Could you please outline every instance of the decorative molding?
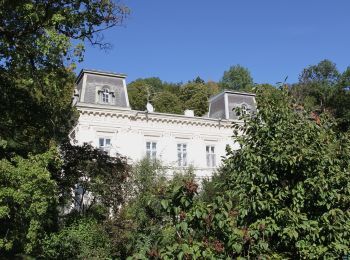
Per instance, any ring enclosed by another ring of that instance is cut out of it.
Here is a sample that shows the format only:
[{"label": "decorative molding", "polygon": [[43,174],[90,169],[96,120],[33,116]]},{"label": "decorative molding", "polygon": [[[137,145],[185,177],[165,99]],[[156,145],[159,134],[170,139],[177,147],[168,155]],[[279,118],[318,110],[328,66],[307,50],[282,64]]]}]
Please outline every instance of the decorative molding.
[{"label": "decorative molding", "polygon": [[239,120],[223,120],[210,118],[194,117],[188,117],[183,115],[179,115],[162,113],[148,113],[146,112],[127,109],[104,106],[90,105],[92,104],[87,105],[78,103],[77,108],[82,115],[86,115],[100,117],[123,118],[130,120],[136,121],[140,120],[140,121],[176,124],[210,127],[219,128],[232,128],[232,122],[243,123],[243,121]]}]

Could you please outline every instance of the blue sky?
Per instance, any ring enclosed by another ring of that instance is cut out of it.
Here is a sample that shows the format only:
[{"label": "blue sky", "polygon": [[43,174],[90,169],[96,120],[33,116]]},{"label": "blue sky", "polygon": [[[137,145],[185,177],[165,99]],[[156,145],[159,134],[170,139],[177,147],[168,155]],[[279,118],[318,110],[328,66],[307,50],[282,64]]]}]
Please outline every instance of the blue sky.
[{"label": "blue sky", "polygon": [[211,0],[136,0],[132,1],[124,0],[131,10],[131,15],[125,22],[125,26],[112,28],[104,33],[105,40],[112,44],[113,48],[106,52],[87,45],[84,63],[78,64],[78,70],[85,68],[104,70],[128,74],[127,82],[135,79],[154,76],[169,82],[186,82],[199,76],[205,80],[220,80],[224,72],[232,65],[239,64],[249,69],[256,83],[275,83],[283,80],[287,75],[289,83],[296,82],[302,69],[326,58],[336,63],[339,70],[343,72],[350,63],[350,0],[344,0],[243,0]]}]

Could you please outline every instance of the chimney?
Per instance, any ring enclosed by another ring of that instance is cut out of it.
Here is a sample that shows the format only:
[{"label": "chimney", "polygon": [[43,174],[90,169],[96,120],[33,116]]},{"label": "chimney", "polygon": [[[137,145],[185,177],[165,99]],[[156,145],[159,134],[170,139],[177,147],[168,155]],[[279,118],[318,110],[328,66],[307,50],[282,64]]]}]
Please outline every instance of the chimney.
[{"label": "chimney", "polygon": [[184,113],[184,115],[190,117],[194,117],[194,111],[192,110],[185,110]]}]

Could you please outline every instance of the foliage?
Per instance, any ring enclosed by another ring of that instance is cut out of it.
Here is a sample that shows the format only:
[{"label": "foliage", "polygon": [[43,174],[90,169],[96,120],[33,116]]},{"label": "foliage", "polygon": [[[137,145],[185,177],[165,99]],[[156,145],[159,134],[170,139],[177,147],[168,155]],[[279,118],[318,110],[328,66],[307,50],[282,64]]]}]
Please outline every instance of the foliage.
[{"label": "foliage", "polygon": [[197,116],[203,116],[207,111],[208,113],[208,99],[210,94],[208,90],[207,86],[201,83],[189,83],[183,86],[182,86],[179,93],[179,97],[182,102],[183,102],[183,108],[184,110],[189,109],[194,110],[194,114]]},{"label": "foliage", "polygon": [[348,69],[341,74],[337,69],[335,64],[328,60],[324,60],[316,65],[312,65],[304,69],[300,75],[298,84],[293,84],[290,90],[290,92],[297,104],[308,110],[312,110],[318,114],[325,113],[331,113],[337,120],[339,130],[344,132],[348,130],[350,126],[350,109],[348,100],[349,98],[349,80],[350,70]]},{"label": "foliage", "polygon": [[43,245],[43,252],[42,257],[45,259],[109,259],[111,256],[111,246],[109,243],[109,239],[108,235],[102,226],[98,224],[94,219],[84,218],[68,226],[63,228],[57,233],[53,233],[44,240]]},{"label": "foliage", "polygon": [[248,69],[243,67],[239,65],[234,65],[236,66],[231,66],[229,70],[224,72],[224,74],[221,81],[222,87],[223,88],[233,90],[237,90],[250,91],[253,86],[253,80]]},{"label": "foliage", "polygon": [[182,112],[182,107],[181,102],[177,95],[167,91],[163,91],[158,93],[154,95],[153,100],[153,104],[156,112],[166,113],[181,114]]},{"label": "foliage", "polygon": [[147,100],[148,102],[150,98],[154,93],[154,92],[153,88],[149,85],[145,84],[142,82],[136,82],[128,85],[128,94],[130,105],[132,109],[137,110],[144,111],[146,108]]},{"label": "foliage", "polygon": [[217,83],[213,81],[208,81],[206,84],[207,87],[209,92],[209,96],[213,96],[221,92],[220,85]]},{"label": "foliage", "polygon": [[349,170],[349,155],[350,143],[347,135],[341,135],[335,132],[331,118],[325,116],[320,118],[314,114],[310,117],[307,113],[295,112],[292,104],[285,91],[271,90],[267,92],[263,89],[258,91],[258,115],[244,125],[236,127],[243,135],[237,138],[242,148],[237,152],[231,154],[225,162],[224,173],[228,179],[226,189],[232,191],[232,197],[236,197],[239,203],[238,226],[246,230],[247,237],[244,244],[243,251],[247,255],[258,257],[303,258],[312,259],[324,257],[331,258],[339,258],[349,252],[349,224],[350,216],[347,207],[350,197],[350,191],[348,186]]},{"label": "foliage", "polygon": [[299,78],[299,84],[297,87],[301,93],[301,96],[299,92],[298,99],[305,102],[305,99],[312,102],[309,106],[313,107],[323,112],[328,105],[329,107],[329,100],[335,87],[338,82],[339,78],[339,73],[337,69],[335,64],[328,60],[322,60],[319,64],[310,66],[304,69]]},{"label": "foliage", "polygon": [[[75,210],[84,215],[90,210],[99,205],[103,205],[105,208],[109,208],[110,212],[105,212],[106,215],[111,214],[116,215],[121,205],[125,200],[125,195],[124,187],[130,174],[130,166],[126,163],[126,158],[119,156],[111,157],[104,152],[87,144],[80,146],[71,145],[70,143],[63,143],[60,148],[63,164],[54,177],[58,184],[61,196],[61,204],[66,205],[75,205]],[[76,193],[71,193],[74,189]]]},{"label": "foliage", "polygon": [[57,163],[58,155],[53,150],[41,155],[31,156],[27,159],[17,156],[14,157],[9,160],[3,158],[0,162],[0,250],[3,256],[13,256],[20,253],[34,254],[39,251],[40,244],[46,233],[55,228],[55,224],[57,200],[57,184],[50,178],[50,174],[47,169],[49,163]]},{"label": "foliage", "polygon": [[216,259],[239,258],[306,259],[337,259],[349,253],[350,216],[348,208],[350,198],[349,175],[349,161],[350,144],[348,135],[335,132],[335,125],[331,118],[325,116],[320,118],[315,114],[310,115],[304,111],[297,112],[286,91],[269,88],[259,88],[257,92],[258,98],[258,114],[243,124],[236,124],[236,137],[242,148],[237,151],[228,151],[228,156],[225,162],[212,199],[196,200],[197,184],[190,180],[179,186],[174,187],[161,203],[171,220],[163,224],[163,228],[172,227],[175,241],[170,244],[152,249],[151,253],[155,256],[164,259],[183,258],[187,259],[196,258]]},{"label": "foliage", "polygon": [[[77,115],[71,105],[71,98],[74,87],[74,76],[72,72],[75,60],[81,61],[83,54],[83,42],[86,41],[103,46],[102,38],[99,32],[107,28],[120,24],[128,13],[128,9],[123,6],[112,1],[75,1],[71,0],[59,1],[35,0],[37,1],[20,0],[18,1],[3,1],[0,7],[0,14],[2,18],[0,22],[0,87],[2,95],[0,97],[0,137],[8,142],[7,148],[9,152],[14,151],[25,156],[28,152],[41,153],[48,149],[52,141],[59,142],[65,139],[76,119]],[[71,39],[77,44],[73,46]]]},{"label": "foliage", "polygon": [[158,161],[151,161],[146,158],[134,164],[127,188],[127,204],[121,208],[121,211],[117,218],[108,220],[106,224],[106,229],[109,230],[114,251],[114,255],[119,258],[125,259],[126,257],[137,253],[138,255],[147,254],[148,250],[156,243],[159,235],[165,231],[162,226],[163,220],[163,215],[160,201],[164,194],[167,183],[165,176],[165,170]]},{"label": "foliage", "polygon": [[[151,78],[138,79],[128,84],[128,94],[131,108],[136,110],[140,110],[142,111],[146,109],[146,105],[148,100],[155,104],[156,102],[164,104],[167,101],[170,94],[177,94],[179,89],[179,84],[169,83],[162,81],[156,77],[149,77]],[[179,113],[176,106],[172,112],[169,107],[165,110],[169,113]],[[161,100],[164,96],[165,100]],[[160,105],[161,109],[164,105]],[[163,92],[168,93],[163,95]],[[152,99],[155,98],[155,100]]]}]

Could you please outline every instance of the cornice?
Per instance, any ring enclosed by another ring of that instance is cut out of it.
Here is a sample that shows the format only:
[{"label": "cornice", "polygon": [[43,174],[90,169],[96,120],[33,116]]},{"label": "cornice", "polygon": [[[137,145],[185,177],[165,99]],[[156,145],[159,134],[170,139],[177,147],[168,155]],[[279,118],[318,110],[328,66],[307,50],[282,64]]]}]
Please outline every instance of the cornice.
[{"label": "cornice", "polygon": [[173,114],[149,112],[133,110],[126,108],[121,108],[108,106],[79,103],[76,106],[81,115],[89,115],[103,117],[120,118],[127,119],[135,121],[152,122],[187,125],[229,128],[232,128],[232,123],[244,123],[240,120],[230,120],[199,117],[189,117],[189,116]]}]

